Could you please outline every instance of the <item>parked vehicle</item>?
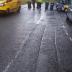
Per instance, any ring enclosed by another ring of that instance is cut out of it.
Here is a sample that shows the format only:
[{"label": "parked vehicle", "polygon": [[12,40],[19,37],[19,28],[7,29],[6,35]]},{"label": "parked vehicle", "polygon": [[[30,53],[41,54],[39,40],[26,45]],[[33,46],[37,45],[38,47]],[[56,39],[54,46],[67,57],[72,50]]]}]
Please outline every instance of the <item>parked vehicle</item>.
[{"label": "parked vehicle", "polygon": [[70,6],[68,11],[67,14],[67,20],[71,21],[72,23],[72,6]]},{"label": "parked vehicle", "polygon": [[19,12],[21,8],[21,0],[0,0],[0,13],[8,13],[15,12]]},{"label": "parked vehicle", "polygon": [[69,5],[64,3],[57,3],[56,6],[57,11],[62,11],[67,12],[69,7]]}]

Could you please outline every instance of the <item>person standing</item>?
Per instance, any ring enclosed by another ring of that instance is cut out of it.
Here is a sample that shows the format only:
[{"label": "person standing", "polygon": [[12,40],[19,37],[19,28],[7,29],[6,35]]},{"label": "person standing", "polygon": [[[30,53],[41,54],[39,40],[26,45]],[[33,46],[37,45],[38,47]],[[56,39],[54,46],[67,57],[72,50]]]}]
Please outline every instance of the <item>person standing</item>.
[{"label": "person standing", "polygon": [[33,11],[35,8],[35,4],[36,0],[31,0],[33,7]]},{"label": "person standing", "polygon": [[41,9],[41,5],[43,2],[43,0],[37,0],[37,9]]},{"label": "person standing", "polygon": [[48,0],[45,0],[45,10],[48,10],[49,3]]},{"label": "person standing", "polygon": [[28,9],[31,9],[31,0],[29,0],[27,1],[28,5]]},{"label": "person standing", "polygon": [[53,11],[54,5],[54,3],[51,3],[50,6],[50,10]]}]

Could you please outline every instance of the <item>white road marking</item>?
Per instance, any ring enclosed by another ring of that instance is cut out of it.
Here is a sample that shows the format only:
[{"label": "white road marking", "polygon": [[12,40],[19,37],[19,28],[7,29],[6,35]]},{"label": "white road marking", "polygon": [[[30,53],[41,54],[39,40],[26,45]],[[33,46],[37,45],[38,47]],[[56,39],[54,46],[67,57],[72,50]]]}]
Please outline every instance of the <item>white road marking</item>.
[{"label": "white road marking", "polygon": [[72,43],[72,38],[71,37],[69,38]]},{"label": "white road marking", "polygon": [[40,20],[38,20],[36,24],[40,24]]},{"label": "white road marking", "polygon": [[57,48],[56,37],[56,29],[55,31],[55,44]]},{"label": "white road marking", "polygon": [[[15,58],[11,60],[12,61],[8,63],[8,64],[3,71],[3,72],[7,72],[11,65],[11,63],[12,65],[14,61],[18,56],[21,52],[23,48],[23,47],[27,40],[29,36],[29,34],[22,43],[20,47],[20,50],[16,53]],[[40,24],[41,20],[43,20],[44,16],[44,13],[43,13],[40,18],[36,23],[36,24]]]},{"label": "white road marking", "polygon": [[41,15],[40,19],[36,22],[36,24],[40,24],[40,23],[44,18],[44,11]]},{"label": "white road marking", "polygon": [[62,27],[65,29],[66,27],[63,25]]},{"label": "white road marking", "polygon": [[69,38],[72,43],[72,37],[70,37],[67,31],[65,26],[64,25],[62,26],[66,34]]},{"label": "white road marking", "polygon": [[13,62],[13,58],[11,61],[11,63],[10,61],[3,72],[7,72],[10,66]]},{"label": "white road marking", "polygon": [[8,64],[3,71],[3,72],[7,72],[11,65],[11,63],[12,65],[14,61],[18,56],[21,52],[23,48],[24,44],[25,44],[29,37],[29,36],[30,35],[26,36],[25,40],[23,41],[20,47],[20,50],[18,51],[17,52],[14,59],[10,60],[12,61],[8,63]]},{"label": "white road marking", "polygon": [[66,35],[68,36],[69,35],[67,31],[65,26],[64,25],[62,26],[64,30]]},{"label": "white road marking", "polygon": [[40,24],[41,20],[43,20],[43,17],[45,16],[41,16],[39,20],[38,20],[36,24]]},{"label": "white road marking", "polygon": [[69,35],[67,31],[65,31],[66,35],[68,36]]},{"label": "white road marking", "polygon": [[55,29],[55,45],[57,58],[58,64],[58,71],[61,71],[62,72],[62,67],[60,67],[61,61],[59,51],[57,45],[57,34],[56,33],[57,31]]}]

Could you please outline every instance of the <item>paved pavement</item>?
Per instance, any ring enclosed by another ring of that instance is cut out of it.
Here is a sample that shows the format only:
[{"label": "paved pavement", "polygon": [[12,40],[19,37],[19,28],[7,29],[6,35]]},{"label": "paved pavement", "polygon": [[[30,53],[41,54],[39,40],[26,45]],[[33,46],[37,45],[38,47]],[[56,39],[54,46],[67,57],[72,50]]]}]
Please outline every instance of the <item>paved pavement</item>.
[{"label": "paved pavement", "polygon": [[32,11],[34,10],[29,10],[28,11],[27,6],[22,6],[22,8],[20,14],[14,14],[7,16],[1,16],[0,19],[0,72],[72,72],[72,26],[67,23],[66,20],[66,15],[63,13],[59,13],[55,11],[46,11],[45,13],[44,8],[40,11],[38,10]]}]

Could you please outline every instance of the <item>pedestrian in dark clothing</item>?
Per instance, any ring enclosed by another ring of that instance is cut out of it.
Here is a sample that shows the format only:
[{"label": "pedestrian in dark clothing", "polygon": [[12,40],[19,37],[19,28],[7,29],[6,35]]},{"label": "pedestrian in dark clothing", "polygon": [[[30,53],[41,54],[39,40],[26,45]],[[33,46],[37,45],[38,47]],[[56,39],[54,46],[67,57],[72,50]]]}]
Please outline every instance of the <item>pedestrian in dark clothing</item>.
[{"label": "pedestrian in dark clothing", "polygon": [[35,9],[35,4],[36,0],[30,0],[32,1],[33,9]]},{"label": "pedestrian in dark clothing", "polygon": [[54,7],[54,3],[51,3],[50,6],[50,10],[52,11]]},{"label": "pedestrian in dark clothing", "polygon": [[28,2],[28,9],[31,9],[31,0],[28,0],[27,4]]},{"label": "pedestrian in dark clothing", "polygon": [[41,9],[41,5],[43,2],[43,0],[37,0],[37,9]]},{"label": "pedestrian in dark clothing", "polygon": [[48,10],[49,3],[48,0],[45,0],[45,10]]},{"label": "pedestrian in dark clothing", "polygon": [[41,3],[39,2],[37,2],[37,9],[41,9]]}]

